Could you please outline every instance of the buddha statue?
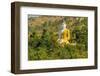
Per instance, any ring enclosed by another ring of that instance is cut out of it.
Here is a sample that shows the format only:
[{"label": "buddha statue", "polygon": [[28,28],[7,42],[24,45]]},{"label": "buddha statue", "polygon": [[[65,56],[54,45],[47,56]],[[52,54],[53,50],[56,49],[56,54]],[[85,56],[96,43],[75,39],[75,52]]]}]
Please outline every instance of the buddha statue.
[{"label": "buddha statue", "polygon": [[70,36],[70,31],[67,27],[66,23],[64,21],[62,25],[61,24],[62,28],[61,31],[59,33],[59,39],[58,40],[61,45],[68,44],[69,44]]}]

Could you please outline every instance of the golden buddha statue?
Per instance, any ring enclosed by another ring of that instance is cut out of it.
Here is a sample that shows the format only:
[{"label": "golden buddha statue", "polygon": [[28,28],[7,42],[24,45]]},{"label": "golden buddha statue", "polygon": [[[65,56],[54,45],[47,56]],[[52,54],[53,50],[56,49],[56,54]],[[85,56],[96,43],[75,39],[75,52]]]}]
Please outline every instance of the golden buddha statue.
[{"label": "golden buddha statue", "polygon": [[59,38],[58,40],[61,45],[68,44],[69,44],[70,36],[70,31],[67,27],[67,25],[63,22],[62,26],[62,30],[60,31]]}]

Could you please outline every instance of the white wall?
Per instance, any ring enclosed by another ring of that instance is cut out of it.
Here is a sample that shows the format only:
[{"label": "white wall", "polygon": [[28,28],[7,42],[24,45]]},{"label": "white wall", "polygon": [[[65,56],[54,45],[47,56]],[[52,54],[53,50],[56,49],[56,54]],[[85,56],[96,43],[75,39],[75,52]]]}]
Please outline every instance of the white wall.
[{"label": "white wall", "polygon": [[[100,59],[98,59],[98,62],[99,66],[98,70],[89,70],[73,71],[58,72],[46,73],[30,74],[25,74],[27,75],[23,74],[19,75],[15,75],[11,73],[10,72],[10,67],[11,55],[10,57],[11,53],[11,42],[10,37],[11,39],[10,35],[11,37],[11,22],[10,24],[11,19],[10,10],[11,12],[10,7],[11,9],[10,4],[12,2],[16,0],[13,0],[1,0],[0,3],[0,76],[56,76],[54,75],[59,76],[100,76],[99,73],[100,75]],[[80,5],[94,6],[98,6],[99,7],[99,11],[98,15],[99,13],[98,18],[99,16],[98,20],[99,18],[98,23],[98,32],[100,32],[100,21],[99,23],[100,19],[100,0],[17,0],[18,1],[27,1],[32,2],[51,3],[63,4],[67,4]],[[98,58],[100,58],[100,35],[99,33],[98,40],[99,45],[98,48],[99,46],[98,52],[99,56],[98,54]]]}]

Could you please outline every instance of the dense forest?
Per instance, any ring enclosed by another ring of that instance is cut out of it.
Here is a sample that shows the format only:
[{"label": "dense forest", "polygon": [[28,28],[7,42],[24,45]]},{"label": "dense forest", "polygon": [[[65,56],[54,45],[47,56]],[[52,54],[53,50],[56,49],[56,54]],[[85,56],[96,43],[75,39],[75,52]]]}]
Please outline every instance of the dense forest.
[{"label": "dense forest", "polygon": [[[87,58],[88,56],[88,42],[87,44],[88,38],[88,18],[86,17],[79,17],[63,16],[40,16],[28,15],[28,60],[45,60],[62,59],[70,59],[83,58]],[[67,25],[67,26],[70,31],[70,33],[71,37],[69,42],[71,43],[69,44],[65,44],[63,47],[57,42],[59,34],[60,26],[64,20]]]}]

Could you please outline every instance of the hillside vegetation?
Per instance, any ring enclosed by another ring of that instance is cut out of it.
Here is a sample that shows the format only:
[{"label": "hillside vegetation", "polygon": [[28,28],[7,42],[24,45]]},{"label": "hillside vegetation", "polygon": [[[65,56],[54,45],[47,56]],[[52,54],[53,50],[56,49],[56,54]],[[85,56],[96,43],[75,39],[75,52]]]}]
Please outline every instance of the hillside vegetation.
[{"label": "hillside vegetation", "polygon": [[[88,38],[87,38],[88,36],[88,23],[87,25],[88,18],[86,17],[72,17],[64,16],[66,17],[60,16],[35,16],[29,15],[28,18],[28,59],[31,60],[44,60],[61,59],[70,59],[83,58],[87,58],[88,56],[88,42],[87,44]],[[68,44],[63,47],[57,42],[58,38],[59,34],[58,36],[60,28],[63,21],[64,19],[66,23],[68,27],[68,28],[71,32],[70,31],[71,35],[70,44]]]}]

